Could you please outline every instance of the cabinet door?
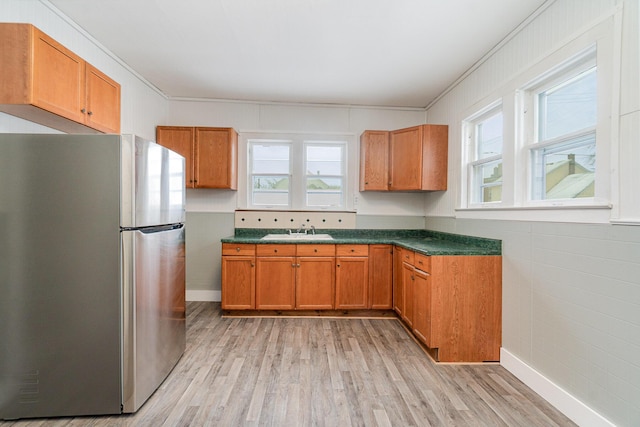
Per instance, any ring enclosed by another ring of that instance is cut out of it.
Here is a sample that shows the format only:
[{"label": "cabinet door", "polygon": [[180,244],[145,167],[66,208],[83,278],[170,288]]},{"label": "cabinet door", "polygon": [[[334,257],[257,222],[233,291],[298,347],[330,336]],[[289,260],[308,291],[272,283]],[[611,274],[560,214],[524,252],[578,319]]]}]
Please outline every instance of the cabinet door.
[{"label": "cabinet door", "polygon": [[393,253],[391,245],[370,245],[369,250],[369,307],[373,309],[393,309]]},{"label": "cabinet door", "polygon": [[332,255],[331,257],[298,257],[296,267],[296,309],[316,309],[318,310],[334,308],[333,302],[335,285],[335,259]]},{"label": "cabinet door", "polygon": [[414,292],[415,270],[412,264],[403,263],[402,271],[403,276],[402,280],[403,294],[403,309],[401,317],[410,328],[413,324],[414,298]]},{"label": "cabinet door", "polygon": [[252,256],[222,256],[222,301],[221,305],[222,309],[236,310],[251,309],[255,309],[255,258]]},{"label": "cabinet door", "polygon": [[336,309],[364,309],[368,308],[368,279],[369,269],[367,257],[336,257]]},{"label": "cabinet door", "polygon": [[421,189],[431,191],[443,191],[447,189],[448,159],[448,125],[424,125],[422,138],[422,178]]},{"label": "cabinet door", "polygon": [[256,309],[278,310],[295,309],[295,257],[277,257],[256,257]]},{"label": "cabinet door", "polygon": [[99,70],[87,63],[86,68],[86,124],[95,129],[108,133],[120,133],[120,85],[111,79]]},{"label": "cabinet door", "polygon": [[237,134],[232,128],[196,128],[194,158],[196,159],[195,166],[195,172],[196,188],[202,188],[237,189]]},{"label": "cabinet door", "polygon": [[422,166],[422,126],[408,128],[390,132],[390,190],[421,190]]},{"label": "cabinet door", "polygon": [[195,136],[195,129],[191,127],[158,126],[156,130],[156,139],[157,143],[171,149],[186,158],[186,173],[185,184],[187,188],[194,188],[195,186],[193,171],[193,148]]},{"label": "cabinet door", "polygon": [[360,191],[387,191],[389,180],[389,131],[366,131],[361,135],[360,144]]},{"label": "cabinet door", "polygon": [[428,273],[416,269],[414,274],[413,291],[414,306],[413,317],[413,330],[415,335],[427,346],[432,347],[431,336],[431,307],[430,309],[431,299],[430,278]]},{"label": "cabinet door", "polygon": [[403,254],[404,250],[400,246],[395,246],[393,256],[393,308],[398,315],[402,316],[404,303],[403,292]]},{"label": "cabinet door", "polygon": [[85,123],[85,62],[78,56],[42,32],[34,28],[33,53],[33,104],[41,108],[80,123]]}]

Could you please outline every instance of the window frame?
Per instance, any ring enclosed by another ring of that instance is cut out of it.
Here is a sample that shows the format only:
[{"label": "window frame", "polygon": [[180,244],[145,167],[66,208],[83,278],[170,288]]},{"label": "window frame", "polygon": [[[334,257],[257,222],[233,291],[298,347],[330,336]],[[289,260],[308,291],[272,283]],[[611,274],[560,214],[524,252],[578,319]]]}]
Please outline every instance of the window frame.
[{"label": "window frame", "polygon": [[[351,188],[354,181],[352,170],[358,166],[350,163],[355,156],[350,155],[355,146],[355,137],[350,134],[315,134],[288,132],[240,132],[239,156],[247,161],[241,162],[239,169],[239,186],[237,208],[251,210],[316,211],[353,211],[354,190]],[[252,144],[269,142],[270,141],[290,141],[290,192],[288,205],[257,205],[253,203],[252,172]],[[306,147],[319,145],[336,146],[342,147],[341,175],[342,179],[342,194],[341,198],[342,206],[311,206],[307,204],[307,194],[306,187],[307,175],[305,171],[306,161]]]},{"label": "window frame", "polygon": [[[504,153],[505,141],[504,122],[505,118],[502,100],[500,99],[489,104],[480,109],[470,116],[463,120],[463,134],[466,142],[465,149],[465,163],[463,176],[466,183],[466,190],[465,205],[469,207],[494,206],[500,206],[503,202],[503,197],[498,201],[493,201],[485,202],[483,199],[483,188],[496,185],[485,185],[482,179],[478,177],[477,170],[485,166],[495,163],[504,163]],[[501,153],[496,155],[479,158],[478,149],[478,126],[499,114],[502,116],[503,125],[502,130],[502,146]],[[499,184],[503,186],[504,175]]]},{"label": "window frame", "polygon": [[[604,187],[608,183],[601,176],[609,157],[604,154],[603,144],[599,140],[603,127],[601,107],[605,104],[601,85],[602,79],[598,62],[598,50],[595,42],[577,53],[563,59],[514,92],[519,104],[521,132],[521,138],[517,145],[522,157],[516,160],[516,165],[526,170],[526,176],[523,182],[524,188],[520,187],[520,194],[516,195],[522,206],[535,208],[546,207],[581,207],[610,205]],[[535,151],[556,147],[569,146],[578,139],[592,134],[595,140],[596,154],[595,193],[593,197],[544,199],[535,197],[541,190],[536,188],[536,181],[540,180],[539,176],[540,170],[536,170]],[[592,69],[596,69],[596,125],[544,140],[540,140],[539,94],[571,80]]]}]

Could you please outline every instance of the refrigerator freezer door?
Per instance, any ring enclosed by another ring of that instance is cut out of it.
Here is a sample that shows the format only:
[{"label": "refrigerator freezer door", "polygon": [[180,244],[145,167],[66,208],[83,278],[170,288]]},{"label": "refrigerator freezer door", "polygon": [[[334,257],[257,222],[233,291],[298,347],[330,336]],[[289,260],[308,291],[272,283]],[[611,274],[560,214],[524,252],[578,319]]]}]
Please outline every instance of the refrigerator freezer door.
[{"label": "refrigerator freezer door", "polygon": [[122,175],[121,186],[122,199],[121,212],[121,227],[133,228],[185,222],[185,202],[186,192],[184,183],[185,163],[185,158],[168,149],[157,144],[132,135],[122,135],[121,152]]},{"label": "refrigerator freezer door", "polygon": [[111,135],[82,136],[56,135],[4,135],[0,136],[0,419],[120,413],[121,399],[120,361],[121,357],[121,308],[119,235],[119,137]]},{"label": "refrigerator freezer door", "polygon": [[135,412],[159,386],[173,368],[185,350],[185,235],[183,226],[178,224],[177,228],[166,230],[134,230],[121,232],[124,267],[123,271],[124,313],[123,396],[124,412]]}]

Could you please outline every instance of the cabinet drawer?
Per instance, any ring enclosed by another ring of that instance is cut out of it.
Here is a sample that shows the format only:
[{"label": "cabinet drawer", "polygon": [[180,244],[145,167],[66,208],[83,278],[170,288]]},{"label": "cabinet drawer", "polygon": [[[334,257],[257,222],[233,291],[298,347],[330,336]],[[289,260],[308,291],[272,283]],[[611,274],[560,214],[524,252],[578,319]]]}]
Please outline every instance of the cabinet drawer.
[{"label": "cabinet drawer", "polygon": [[256,245],[252,244],[223,243],[222,248],[222,255],[248,255],[252,256],[255,255],[256,249]]},{"label": "cabinet drawer", "polygon": [[336,245],[336,256],[368,256],[368,249],[369,249],[368,245],[351,245],[345,244],[347,245]]},{"label": "cabinet drawer", "polygon": [[413,251],[406,249],[403,248],[402,253],[402,261],[412,265],[414,264],[415,254]]},{"label": "cabinet drawer", "polygon": [[296,245],[292,244],[263,244],[257,245],[256,252],[257,256],[296,256]]},{"label": "cabinet drawer", "polygon": [[297,244],[297,256],[334,256],[336,246],[332,244]]},{"label": "cabinet drawer", "polygon": [[423,254],[417,253],[415,253],[413,266],[419,270],[426,272],[429,272],[430,270],[431,257],[428,256]]}]

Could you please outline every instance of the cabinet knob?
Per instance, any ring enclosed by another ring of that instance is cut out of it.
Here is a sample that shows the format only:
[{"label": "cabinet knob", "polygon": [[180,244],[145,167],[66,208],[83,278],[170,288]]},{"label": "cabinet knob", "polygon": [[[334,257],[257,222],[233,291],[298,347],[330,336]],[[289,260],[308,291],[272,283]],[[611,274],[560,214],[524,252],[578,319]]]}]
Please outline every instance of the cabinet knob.
[{"label": "cabinet knob", "polygon": [[314,249],[314,252],[316,253],[319,251],[316,249]]},{"label": "cabinet knob", "polygon": [[279,251],[276,249],[274,249],[274,253],[277,253]]},{"label": "cabinet knob", "polygon": [[251,265],[251,267],[255,267],[255,263],[252,262]]},{"label": "cabinet knob", "polygon": [[342,265],[338,264],[337,263],[336,267],[340,267]]},{"label": "cabinet knob", "polygon": [[240,246],[239,248],[238,246],[236,249],[237,252],[240,252],[241,250]]},{"label": "cabinet knob", "polygon": [[351,252],[355,252],[355,249],[351,249]]},{"label": "cabinet knob", "polygon": [[87,114],[90,116],[93,114],[92,110],[91,112],[90,110]]},{"label": "cabinet knob", "polygon": [[84,114],[86,111],[87,110],[83,108],[79,111],[82,111],[80,112]]}]

